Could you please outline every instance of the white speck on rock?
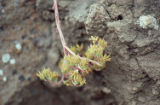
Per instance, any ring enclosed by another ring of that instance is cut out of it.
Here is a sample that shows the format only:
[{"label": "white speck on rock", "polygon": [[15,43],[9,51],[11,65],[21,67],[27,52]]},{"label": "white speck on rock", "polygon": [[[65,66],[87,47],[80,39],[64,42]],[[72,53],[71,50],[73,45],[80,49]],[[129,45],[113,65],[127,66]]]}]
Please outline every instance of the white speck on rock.
[{"label": "white speck on rock", "polygon": [[9,62],[10,58],[10,54],[6,53],[7,54],[3,54],[2,57],[2,62],[5,63]]},{"label": "white speck on rock", "polygon": [[141,15],[143,16],[140,16],[137,22],[137,24],[141,25],[139,26],[145,29],[150,28],[152,28],[158,30],[159,26],[158,26],[156,18],[154,18],[154,17],[150,15],[145,15],[147,16]]},{"label": "white speck on rock", "polygon": [[5,76],[1,79],[5,82],[7,82],[7,77]]},{"label": "white speck on rock", "polygon": [[16,62],[17,61],[13,58],[11,59],[10,60],[10,64],[15,64]]},{"label": "white speck on rock", "polygon": [[19,51],[23,48],[22,47],[21,43],[20,43],[16,41],[15,44],[17,45],[15,46],[18,51]]},{"label": "white speck on rock", "polygon": [[5,13],[5,9],[2,9],[1,12],[4,13]]},{"label": "white speck on rock", "polygon": [[3,71],[4,70],[0,69],[0,76],[3,76]]}]

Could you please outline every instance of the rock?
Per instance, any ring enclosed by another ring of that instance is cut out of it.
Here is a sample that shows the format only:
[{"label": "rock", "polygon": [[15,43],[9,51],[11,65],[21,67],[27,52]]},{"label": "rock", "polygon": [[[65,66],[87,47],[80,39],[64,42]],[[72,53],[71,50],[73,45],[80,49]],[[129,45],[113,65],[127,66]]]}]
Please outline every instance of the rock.
[{"label": "rock", "polygon": [[152,94],[155,95],[159,95],[159,91],[158,87],[152,87]]},{"label": "rock", "polygon": [[10,64],[12,64],[12,65],[16,63],[16,61],[13,57],[11,60],[10,58],[10,62],[9,60]]},{"label": "rock", "polygon": [[150,28],[154,28],[152,29],[158,30],[159,27],[157,21],[153,16],[149,15],[144,15],[140,16],[137,22],[137,24],[141,25],[139,26],[145,29]]},{"label": "rock", "polygon": [[86,31],[90,34],[93,35],[95,32],[95,30],[97,34],[98,32],[100,36],[104,31],[105,33],[106,27],[105,23],[109,18],[109,17],[104,8],[103,5],[99,4],[93,4],[90,6],[89,13],[85,22]]},{"label": "rock", "polygon": [[7,77],[5,76],[3,76],[2,80],[4,81],[2,82],[7,82]]},{"label": "rock", "polygon": [[106,94],[110,94],[111,92],[111,90],[105,87],[101,89],[103,90],[102,91]]},{"label": "rock", "polygon": [[143,97],[138,97],[138,100],[141,102],[145,102],[145,98]]},{"label": "rock", "polygon": [[22,83],[25,79],[26,78],[22,75],[21,74],[18,78]]},{"label": "rock", "polygon": [[0,76],[3,76],[3,71],[4,70],[0,69]]},{"label": "rock", "polygon": [[132,101],[132,104],[130,105],[138,105],[136,104],[137,102],[136,101]]},{"label": "rock", "polygon": [[7,54],[3,54],[2,57],[2,62],[4,63],[8,63],[11,57],[10,54],[6,53]]},{"label": "rock", "polygon": [[12,75],[16,75],[17,74],[17,70],[13,70],[12,73]]},{"label": "rock", "polygon": [[18,51],[21,51],[22,47],[21,43],[20,43],[17,41],[15,41],[15,46]]},{"label": "rock", "polygon": [[[70,3],[67,3],[71,5],[68,6],[69,10],[69,13],[67,17],[69,21],[73,23],[77,22],[82,23],[86,21],[86,18],[88,14],[88,8],[93,2],[94,1],[96,0],[86,0],[88,1],[84,0],[80,0],[72,2],[68,1]],[[73,2],[74,4],[73,6],[72,4]],[[63,4],[61,3],[60,3],[61,5]]]},{"label": "rock", "polygon": [[154,40],[147,37],[148,38],[142,38],[140,35],[139,38],[135,40],[132,44],[134,47],[144,47],[151,44]]},{"label": "rock", "polygon": [[143,69],[149,76],[150,77],[155,80],[157,80],[158,79],[159,81],[160,77],[160,70],[159,72],[160,64],[160,60],[159,62],[160,56],[156,56],[158,55],[155,53],[151,53],[144,56],[138,57],[137,58],[137,59],[139,63],[139,64]]}]

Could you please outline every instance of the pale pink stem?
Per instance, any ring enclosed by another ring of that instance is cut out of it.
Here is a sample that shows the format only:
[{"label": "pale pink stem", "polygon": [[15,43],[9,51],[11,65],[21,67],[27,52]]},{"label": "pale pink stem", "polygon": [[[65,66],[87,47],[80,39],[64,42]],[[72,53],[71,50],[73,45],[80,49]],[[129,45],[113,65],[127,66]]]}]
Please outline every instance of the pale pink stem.
[{"label": "pale pink stem", "polygon": [[[56,24],[58,32],[60,36],[61,42],[64,50],[64,54],[66,55],[70,54],[71,55],[76,55],[74,52],[69,49],[65,41],[63,33],[61,29],[60,21],[59,16],[58,8],[57,4],[57,0],[53,0],[54,3],[52,9],[54,9],[55,13]],[[85,59],[90,60],[88,61],[94,64],[98,64],[97,65],[101,66],[101,64],[93,60],[91,60],[87,58],[81,57],[79,56],[80,59]]]},{"label": "pale pink stem", "polygon": [[61,85],[64,80],[64,74],[62,74],[61,79],[61,80],[56,83],[54,82],[51,83],[53,87]]},{"label": "pale pink stem", "polygon": [[76,67],[73,68],[77,70],[80,72],[84,72],[83,71],[79,65]]},{"label": "pale pink stem", "polygon": [[65,43],[63,32],[62,32],[59,18],[58,6],[57,5],[57,0],[53,0],[54,3],[52,9],[54,9],[55,13],[56,24],[58,32],[60,36],[61,41],[64,51],[65,55],[66,55],[65,51],[65,47],[63,46],[66,46],[66,41]]},{"label": "pale pink stem", "polygon": [[64,74],[62,74],[61,79],[57,84],[61,84],[64,80]]}]

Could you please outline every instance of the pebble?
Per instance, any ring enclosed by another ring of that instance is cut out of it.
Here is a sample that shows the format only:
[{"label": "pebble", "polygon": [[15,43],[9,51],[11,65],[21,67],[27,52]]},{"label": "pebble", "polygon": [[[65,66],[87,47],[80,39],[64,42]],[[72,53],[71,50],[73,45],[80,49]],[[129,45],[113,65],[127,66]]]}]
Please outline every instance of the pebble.
[{"label": "pebble", "polygon": [[10,60],[10,64],[15,64],[16,62],[17,61],[13,58],[11,59]]},{"label": "pebble", "polygon": [[137,101],[132,101],[132,105],[137,105],[136,102]]},{"label": "pebble", "polygon": [[2,9],[1,12],[4,13],[5,13],[5,9]]},{"label": "pebble", "polygon": [[12,75],[16,75],[17,73],[16,69],[15,71],[14,69],[12,72]]},{"label": "pebble", "polygon": [[2,62],[5,63],[9,62],[10,58],[11,58],[10,54],[6,53],[7,54],[3,54],[2,57]]},{"label": "pebble", "polygon": [[145,102],[145,98],[143,97],[138,97],[138,100],[141,102]]},{"label": "pebble", "polygon": [[25,79],[23,75],[20,75],[18,78],[19,80],[23,82]]},{"label": "pebble", "polygon": [[1,3],[2,8],[5,8],[6,6],[6,4],[5,3]]},{"label": "pebble", "polygon": [[24,40],[27,36],[26,33],[24,36],[23,34],[21,38]]},{"label": "pebble", "polygon": [[0,32],[4,31],[4,27],[2,26],[0,26]]},{"label": "pebble", "polygon": [[26,80],[31,81],[32,81],[32,77],[30,77]]},{"label": "pebble", "polygon": [[132,91],[137,91],[139,89],[136,87],[131,88],[134,90]]},{"label": "pebble", "polygon": [[140,16],[137,22],[140,26],[141,27],[145,29],[149,28],[153,28],[157,30],[158,30],[159,26],[158,27],[158,23],[156,19],[157,18],[152,17],[154,16],[148,15],[144,15]]},{"label": "pebble", "polygon": [[152,92],[153,95],[158,95],[160,93],[155,89],[153,87]]},{"label": "pebble", "polygon": [[18,51],[19,51],[23,48],[22,47],[21,43],[17,42],[15,42],[16,44],[16,46],[15,46]]},{"label": "pebble", "polygon": [[112,93],[111,92],[111,90],[105,87],[101,90],[105,93],[108,94]]},{"label": "pebble", "polygon": [[19,3],[17,2],[15,2],[13,3],[14,7],[18,7],[19,5]]},{"label": "pebble", "polygon": [[5,82],[7,82],[7,77],[5,76],[1,79]]},{"label": "pebble", "polygon": [[3,76],[3,71],[4,70],[0,69],[0,76]]}]

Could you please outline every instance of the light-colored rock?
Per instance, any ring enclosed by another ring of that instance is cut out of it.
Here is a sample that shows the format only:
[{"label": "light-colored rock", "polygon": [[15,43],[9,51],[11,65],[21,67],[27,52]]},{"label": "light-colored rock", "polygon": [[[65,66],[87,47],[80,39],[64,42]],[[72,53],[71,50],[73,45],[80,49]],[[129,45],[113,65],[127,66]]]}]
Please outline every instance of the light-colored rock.
[{"label": "light-colored rock", "polygon": [[7,54],[3,54],[2,57],[2,62],[4,63],[8,63],[11,57],[10,54],[6,53]]},{"label": "light-colored rock", "polygon": [[3,76],[3,71],[4,70],[0,69],[0,76]]},{"label": "light-colored rock", "polygon": [[17,61],[13,58],[12,59],[11,58],[9,62],[11,63],[9,64],[15,64],[16,62]]},{"label": "light-colored rock", "polygon": [[5,76],[2,78],[3,82],[7,82],[7,77]]},{"label": "light-colored rock", "polygon": [[22,47],[21,43],[17,41],[15,41],[15,46],[18,51],[21,51]]},{"label": "light-colored rock", "polygon": [[154,28],[152,29],[158,30],[159,27],[157,22],[156,18],[152,17],[154,16],[148,15],[144,15],[140,16],[137,22],[137,24],[141,25],[139,26],[145,29],[150,28]]}]

